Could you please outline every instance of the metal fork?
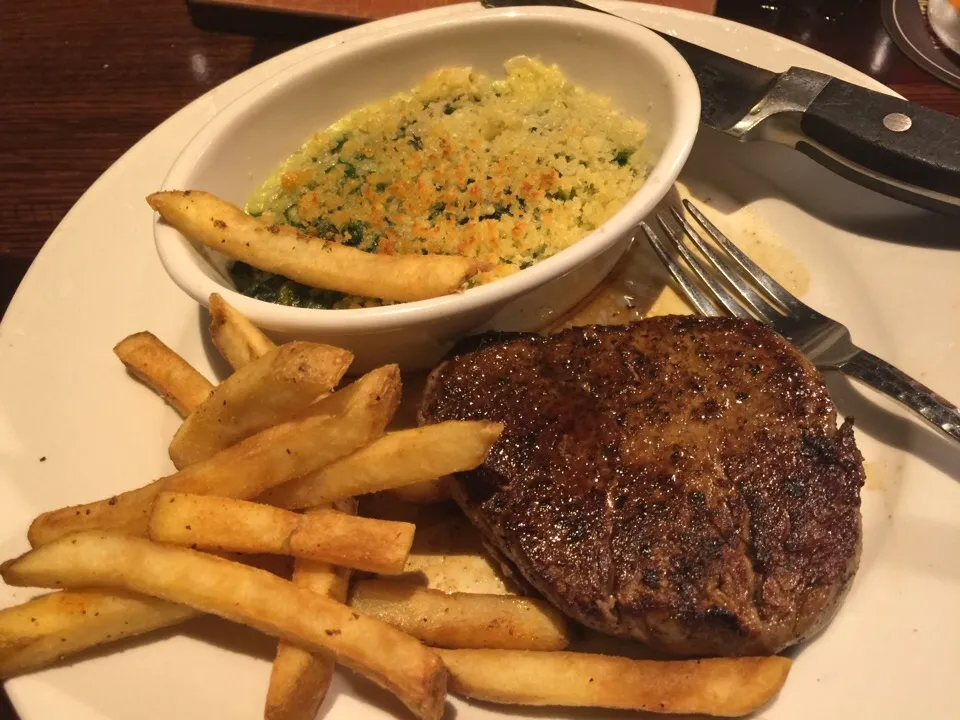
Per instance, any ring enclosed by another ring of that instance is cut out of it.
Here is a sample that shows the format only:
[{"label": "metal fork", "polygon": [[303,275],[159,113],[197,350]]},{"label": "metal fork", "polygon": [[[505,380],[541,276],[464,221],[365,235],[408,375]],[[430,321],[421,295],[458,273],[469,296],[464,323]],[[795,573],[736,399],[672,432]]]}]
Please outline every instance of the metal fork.
[{"label": "metal fork", "polygon": [[[715,245],[708,243],[677,209],[671,208],[670,213],[683,232],[679,234],[667,221],[664,212],[656,216],[668,242],[662,241],[646,221],[640,227],[684,294],[701,314],[711,316],[726,314],[761,321],[793,343],[821,370],[838,370],[898,401],[954,440],[960,442],[960,409],[933,391],[887,362],[855,345],[847,328],[842,324],[819,313],[800,301],[759,267],[721,232],[687,199],[682,204]],[[682,261],[702,283],[702,288],[667,249],[669,243]]]}]

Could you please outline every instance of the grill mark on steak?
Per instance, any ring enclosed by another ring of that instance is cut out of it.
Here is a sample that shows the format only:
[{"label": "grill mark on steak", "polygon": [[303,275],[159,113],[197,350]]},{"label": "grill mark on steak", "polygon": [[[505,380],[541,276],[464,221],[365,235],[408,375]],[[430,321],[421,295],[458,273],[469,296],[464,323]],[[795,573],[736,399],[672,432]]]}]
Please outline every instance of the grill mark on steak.
[{"label": "grill mark on steak", "polygon": [[492,334],[470,339],[430,375],[421,410],[422,423],[456,419],[490,419],[505,422],[506,429],[481,468],[456,476],[455,497],[497,554],[513,565],[524,580],[570,616],[603,632],[638,638],[659,649],[678,654],[747,654],[773,652],[816,632],[830,619],[857,566],[860,538],[859,491],[863,481],[862,459],[855,445],[850,420],[837,429],[835,410],[819,374],[792,345],[757,323],[733,319],[677,316],[641,321],[630,326],[574,328],[549,337],[521,334]]}]

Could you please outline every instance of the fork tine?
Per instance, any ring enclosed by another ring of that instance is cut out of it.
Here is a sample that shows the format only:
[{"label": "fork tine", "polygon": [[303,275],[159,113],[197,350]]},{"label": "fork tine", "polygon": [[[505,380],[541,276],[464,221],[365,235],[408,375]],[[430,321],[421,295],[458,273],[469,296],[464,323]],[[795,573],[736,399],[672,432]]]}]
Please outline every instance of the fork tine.
[{"label": "fork tine", "polygon": [[675,261],[661,241],[646,222],[641,222],[640,226],[654,250],[688,299],[702,315],[711,316],[717,316],[721,314],[705,294],[693,283],[685,272]]},{"label": "fork tine", "polygon": [[750,318],[750,314],[714,277],[700,262],[686,246],[683,241],[668,224],[662,214],[657,215],[659,223],[683,259],[707,287],[715,300],[720,303],[727,312],[737,317]]},{"label": "fork tine", "polygon": [[770,303],[756,292],[703,238],[686,220],[678,209],[671,207],[670,211],[676,221],[699,250],[741,296],[743,300],[754,312],[761,319],[771,324],[782,318],[780,312]]},{"label": "fork tine", "polygon": [[710,236],[733,258],[742,269],[746,273],[772,297],[787,310],[793,313],[812,313],[811,309],[790,293],[755,263],[735,245],[707,218],[693,204],[690,200],[684,198],[683,203],[685,207]]}]

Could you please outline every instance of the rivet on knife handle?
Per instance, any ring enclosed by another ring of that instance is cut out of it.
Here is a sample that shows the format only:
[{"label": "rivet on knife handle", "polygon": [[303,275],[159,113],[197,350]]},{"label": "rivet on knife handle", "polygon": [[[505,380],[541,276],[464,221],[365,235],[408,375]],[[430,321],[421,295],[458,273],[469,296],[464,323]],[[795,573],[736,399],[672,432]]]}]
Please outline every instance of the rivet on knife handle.
[{"label": "rivet on knife handle", "polygon": [[801,121],[801,133],[808,142],[797,145],[797,149],[819,160],[818,154],[824,153],[871,174],[873,182],[889,182],[888,194],[903,197],[903,192],[918,192],[931,201],[931,205],[948,204],[960,213],[960,120],[904,100],[832,78],[805,112]]}]

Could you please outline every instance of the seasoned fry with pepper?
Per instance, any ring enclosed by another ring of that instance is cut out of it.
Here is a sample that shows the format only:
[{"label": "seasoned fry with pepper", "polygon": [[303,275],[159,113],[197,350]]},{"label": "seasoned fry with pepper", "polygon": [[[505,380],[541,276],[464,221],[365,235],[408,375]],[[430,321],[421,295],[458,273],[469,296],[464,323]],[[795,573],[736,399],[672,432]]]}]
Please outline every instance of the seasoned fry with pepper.
[{"label": "seasoned fry with pepper", "polygon": [[163,219],[193,241],[260,269],[275,273],[312,287],[403,302],[422,300],[450,294],[462,289],[466,280],[485,267],[482,261],[451,255],[417,255],[397,256],[371,253],[309,235],[290,226],[264,223],[221,199],[202,191],[167,191],[151,194],[147,200]]}]

